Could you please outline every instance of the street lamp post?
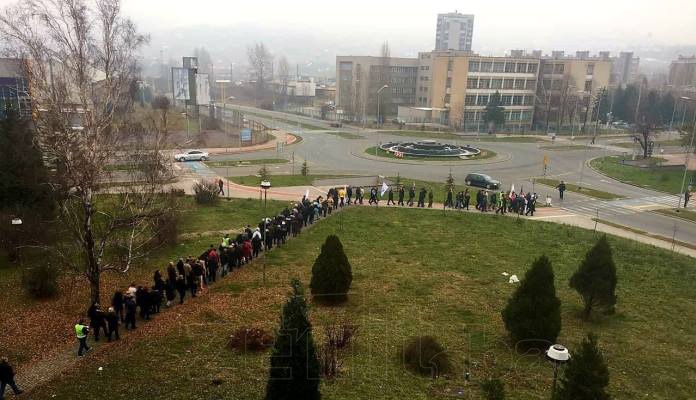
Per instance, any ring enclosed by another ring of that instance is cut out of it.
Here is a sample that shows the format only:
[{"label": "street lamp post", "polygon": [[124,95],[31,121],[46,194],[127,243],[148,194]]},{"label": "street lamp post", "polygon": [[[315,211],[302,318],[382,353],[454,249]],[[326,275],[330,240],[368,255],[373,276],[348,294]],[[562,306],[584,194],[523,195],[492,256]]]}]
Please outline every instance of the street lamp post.
[{"label": "street lamp post", "polygon": [[263,242],[264,240],[263,246],[264,250],[263,265],[263,282],[264,288],[266,285],[266,256],[265,251],[267,250],[266,245],[267,237],[266,226],[267,220],[266,215],[266,211],[267,189],[271,188],[271,184],[269,180],[265,180],[260,183],[261,188],[264,192],[264,215],[263,219],[264,223],[264,231],[262,236]]},{"label": "street lamp post", "polygon": [[546,352],[546,358],[551,361],[554,365],[554,371],[552,388],[551,399],[554,400],[555,396],[558,374],[558,371],[560,366],[566,363],[570,360],[570,354],[567,348],[562,345],[558,344],[553,344]]},{"label": "street lamp post", "polygon": [[380,95],[382,90],[389,87],[389,86],[385,84],[377,91],[377,117],[378,127],[381,127],[381,123],[380,104]]}]

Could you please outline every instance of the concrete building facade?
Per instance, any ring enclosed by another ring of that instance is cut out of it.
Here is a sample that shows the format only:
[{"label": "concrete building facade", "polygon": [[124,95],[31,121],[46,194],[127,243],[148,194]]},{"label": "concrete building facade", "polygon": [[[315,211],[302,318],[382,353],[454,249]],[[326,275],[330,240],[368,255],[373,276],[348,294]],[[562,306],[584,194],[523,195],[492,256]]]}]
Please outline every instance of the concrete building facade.
[{"label": "concrete building facade", "polygon": [[[336,104],[343,112],[347,119],[374,119],[377,115],[377,104],[379,98],[379,112],[383,117],[397,116],[398,106],[413,106],[416,102],[416,85],[419,65],[417,58],[411,58],[359,56],[338,56],[336,63],[336,74],[337,78],[336,89]],[[377,91],[385,85],[389,86],[377,96]]]},{"label": "concrete building facade", "polygon": [[13,58],[0,58],[0,119],[4,118],[6,104],[17,110],[20,116],[26,118],[31,117],[32,110],[29,92],[29,83],[27,77],[25,60]]},{"label": "concrete building facade", "polygon": [[676,89],[687,89],[696,87],[696,56],[687,57],[679,56],[677,60],[671,61],[669,73],[669,84],[673,86]]},{"label": "concrete building facade", "polygon": [[634,82],[638,79],[640,58],[635,56],[633,52],[620,52],[619,57],[609,57],[609,52],[600,52],[600,58],[608,58],[612,61],[611,70],[610,83],[614,88],[619,86],[624,87],[629,84]]},{"label": "concrete building facade", "polygon": [[446,50],[471,51],[472,47],[472,43],[474,20],[474,15],[468,14],[462,14],[455,12],[453,13],[438,14],[437,18],[436,35],[436,43],[435,50],[441,51]]}]

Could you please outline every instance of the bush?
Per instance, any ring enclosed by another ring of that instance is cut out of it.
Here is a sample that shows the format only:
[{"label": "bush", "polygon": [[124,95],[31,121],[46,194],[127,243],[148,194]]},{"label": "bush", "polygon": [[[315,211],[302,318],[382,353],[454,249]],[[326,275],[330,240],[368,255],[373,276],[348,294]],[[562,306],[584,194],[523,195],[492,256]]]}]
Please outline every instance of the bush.
[{"label": "bush", "polygon": [[219,198],[218,196],[219,188],[216,182],[205,180],[207,181],[199,181],[193,184],[194,196],[196,203],[201,204],[216,204]]},{"label": "bush", "polygon": [[481,383],[481,388],[484,394],[485,400],[504,400],[505,398],[504,384],[500,379],[496,378],[491,378],[493,379],[488,379]]},{"label": "bush", "polygon": [[159,246],[159,245],[166,246],[176,245],[178,237],[178,225],[180,221],[178,213],[175,211],[171,211],[162,215],[161,215],[154,219],[154,225],[155,235],[153,239],[154,245]]},{"label": "bush", "polygon": [[52,266],[48,263],[44,264],[40,263],[24,270],[22,276],[22,285],[28,295],[34,298],[41,299],[49,298],[54,296],[59,292],[58,279],[60,275],[58,268]]},{"label": "bush", "polygon": [[589,250],[579,268],[570,279],[569,286],[577,291],[580,295],[584,304],[583,315],[585,319],[589,318],[594,308],[600,307],[607,311],[613,311],[617,298],[615,291],[617,283],[616,267],[614,263],[611,249],[606,235],[603,235],[595,245]]},{"label": "bush", "polygon": [[340,351],[348,347],[357,331],[357,326],[352,324],[341,323],[343,324],[329,325],[324,328],[324,341],[318,350],[318,355],[321,373],[324,377],[331,379],[337,376],[342,366],[339,356]]},{"label": "bush", "polygon": [[525,342],[525,347],[532,347],[541,348],[555,342],[561,329],[560,301],[556,295],[554,280],[554,274],[551,263],[546,256],[542,256],[533,263],[513,295],[508,301],[506,308],[502,311],[502,315],[506,328],[510,334],[515,343]]},{"label": "bush", "polygon": [[429,336],[412,337],[404,346],[402,350],[402,358],[405,366],[409,369],[422,375],[429,375],[434,378],[451,370],[451,365],[447,354],[443,346],[440,345],[434,337]]},{"label": "bush", "polygon": [[309,170],[308,165],[306,159],[302,164],[301,170],[301,174],[302,176],[306,176],[309,174]]},{"label": "bush", "polygon": [[274,341],[273,336],[264,330],[259,328],[249,327],[241,327],[234,332],[229,338],[227,346],[230,350],[253,351],[263,351],[273,346]]},{"label": "bush", "polygon": [[171,188],[170,190],[170,194],[176,197],[182,197],[186,194],[184,189],[176,188]]},{"label": "bush", "polygon": [[322,246],[321,251],[312,268],[311,289],[313,296],[319,300],[329,302],[338,302],[345,301],[352,282],[352,269],[339,238],[335,235],[329,235]]}]

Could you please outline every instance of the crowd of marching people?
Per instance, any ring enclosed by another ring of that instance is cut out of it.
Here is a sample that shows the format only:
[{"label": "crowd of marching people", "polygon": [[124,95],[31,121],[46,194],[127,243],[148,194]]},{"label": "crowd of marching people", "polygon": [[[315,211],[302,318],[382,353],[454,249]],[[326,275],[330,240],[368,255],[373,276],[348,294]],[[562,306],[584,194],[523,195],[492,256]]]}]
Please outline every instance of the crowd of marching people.
[{"label": "crowd of marching people", "polygon": [[[330,189],[326,195],[311,200],[305,195],[300,202],[292,203],[276,216],[264,218],[255,226],[248,225],[235,235],[225,234],[217,245],[212,244],[198,256],[190,256],[170,262],[164,271],[157,270],[153,272],[151,284],[147,285],[132,283],[126,290],[117,290],[113,295],[109,306],[105,308],[98,303],[92,304],[87,311],[88,324],[84,319],[80,319],[75,326],[75,333],[79,342],[78,356],[82,356],[91,349],[86,342],[90,333],[96,342],[103,336],[107,341],[120,340],[119,327],[133,331],[137,326],[137,320],[146,321],[160,312],[163,306],[170,307],[184,303],[187,296],[194,298],[207,291],[209,286],[233,271],[249,263],[261,253],[283,245],[291,237],[295,237],[301,233],[302,229],[320,219],[331,215],[336,209],[353,204],[364,205],[366,189],[362,187],[348,186]],[[513,212],[520,215],[534,215],[537,199],[536,193],[498,192],[479,189],[473,196],[476,210],[504,214]],[[387,205],[417,207],[433,207],[434,196],[433,190],[422,187],[418,191],[414,182],[408,189],[401,185],[382,185],[381,189],[375,186],[368,189],[368,205],[379,205],[380,200],[387,195]],[[468,188],[456,193],[451,189],[446,192],[444,207],[459,210],[469,210],[473,194]]]}]

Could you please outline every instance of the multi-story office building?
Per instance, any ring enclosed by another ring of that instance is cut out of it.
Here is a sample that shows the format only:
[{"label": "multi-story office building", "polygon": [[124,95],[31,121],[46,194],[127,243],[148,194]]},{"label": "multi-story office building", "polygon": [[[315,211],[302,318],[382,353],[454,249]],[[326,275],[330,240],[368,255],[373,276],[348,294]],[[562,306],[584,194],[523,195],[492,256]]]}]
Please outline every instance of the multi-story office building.
[{"label": "multi-story office building", "polygon": [[429,64],[424,72],[428,71],[430,86],[427,101],[430,107],[448,109],[448,121],[450,125],[467,130],[486,130],[483,118],[485,108],[493,94],[499,92],[505,112],[506,125],[497,129],[511,131],[529,130],[533,117],[539,66],[539,60],[532,57],[493,57],[476,55],[469,52],[442,52],[422,53],[419,58],[422,64]]},{"label": "multi-story office building", "polygon": [[[377,117],[377,104],[379,100],[379,113],[383,116],[396,116],[399,105],[410,106],[415,105],[418,68],[418,59],[412,58],[357,56],[338,56],[336,63],[337,73],[336,96],[336,105],[343,111],[346,118],[359,119]],[[389,87],[382,90],[378,97],[377,93],[385,84]]]},{"label": "multi-story office building", "polygon": [[435,50],[448,50],[471,51],[472,45],[473,28],[474,22],[474,15],[468,14],[462,14],[455,12],[454,13],[438,14],[437,20],[436,37],[436,43]]},{"label": "multi-story office building", "polygon": [[669,74],[669,84],[673,86],[676,89],[687,89],[696,87],[696,56],[689,57],[679,56],[679,58],[671,63]]},{"label": "multi-story office building", "polygon": [[535,117],[535,125],[541,129],[558,129],[591,119],[590,110],[598,99],[601,91],[609,86],[612,66],[612,61],[605,57],[591,57],[588,52],[577,52],[575,56],[565,56],[564,52],[554,51],[551,56],[545,56],[541,58]]}]

